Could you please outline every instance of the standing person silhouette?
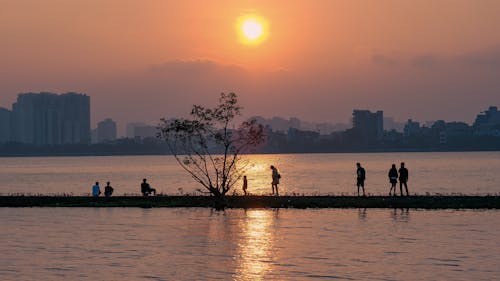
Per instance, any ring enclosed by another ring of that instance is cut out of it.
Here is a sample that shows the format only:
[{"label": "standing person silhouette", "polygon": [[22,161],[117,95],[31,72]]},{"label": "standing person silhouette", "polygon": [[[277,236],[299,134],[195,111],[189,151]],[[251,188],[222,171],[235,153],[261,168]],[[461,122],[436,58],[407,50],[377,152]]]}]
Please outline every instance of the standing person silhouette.
[{"label": "standing person silhouette", "polygon": [[405,163],[403,162],[401,162],[401,166],[399,170],[400,191],[402,197],[403,195],[403,190],[402,186],[404,185],[405,186],[406,194],[408,197],[409,195],[407,183],[409,176],[408,170],[409,169],[405,168]]},{"label": "standing person silhouette", "polygon": [[273,196],[275,193],[278,197],[279,195],[278,186],[281,176],[278,171],[277,168],[272,165],[271,164],[270,168],[272,171],[272,192]]},{"label": "standing person silhouette", "polygon": [[247,189],[248,185],[247,176],[245,176],[247,175],[243,176],[243,185],[242,190],[243,188],[244,195],[247,195]]},{"label": "standing person silhouette", "polygon": [[389,181],[391,185],[389,195],[390,197],[392,190],[393,192],[392,196],[393,195],[396,196],[396,188],[398,176],[398,172],[395,164],[392,164],[392,166],[388,173]]},{"label": "standing person silhouette", "polygon": [[363,192],[363,196],[367,196],[365,194],[364,182],[366,178],[366,174],[365,169],[361,166],[360,162],[356,163],[357,168],[356,172],[357,178],[357,192],[359,197],[360,195],[360,187],[361,187]]}]

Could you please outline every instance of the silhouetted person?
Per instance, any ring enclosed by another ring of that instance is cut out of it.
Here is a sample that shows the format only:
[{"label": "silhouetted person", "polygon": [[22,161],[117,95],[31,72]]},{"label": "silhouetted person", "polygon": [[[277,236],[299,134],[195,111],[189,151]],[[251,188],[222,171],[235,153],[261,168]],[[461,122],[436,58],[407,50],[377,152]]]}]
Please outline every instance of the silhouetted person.
[{"label": "silhouetted person", "polygon": [[248,182],[247,179],[246,174],[243,178],[243,185],[242,190],[243,188],[244,195],[247,195]]},{"label": "silhouetted person", "polygon": [[110,186],[110,182],[107,182],[107,185],[105,186],[104,193],[105,197],[110,197],[112,194],[114,190],[112,186]]},{"label": "silhouetted person", "polygon": [[277,196],[279,195],[278,186],[281,176],[278,171],[277,168],[272,165],[271,164],[270,168],[272,171],[272,194],[276,194]]},{"label": "silhouetted person", "polygon": [[393,193],[392,195],[396,196],[396,188],[398,176],[398,172],[395,164],[392,164],[392,166],[388,173],[389,181],[391,185],[391,186],[389,194],[390,196],[392,191]]},{"label": "silhouetted person", "polygon": [[154,193],[155,196],[156,194],[156,190],[149,185],[149,183],[147,183],[147,179],[143,179],[143,182],[141,184],[141,194],[142,192],[143,196],[148,196],[152,194],[150,193]]},{"label": "silhouetted person", "polygon": [[407,168],[405,168],[405,164],[406,163],[402,162],[399,171],[400,190],[401,196],[403,196],[403,190],[402,186],[404,185],[405,186],[406,194],[408,197],[409,195],[407,183],[409,177]]},{"label": "silhouetted person", "polygon": [[357,176],[357,192],[359,197],[360,195],[360,187],[361,187],[363,192],[363,196],[365,196],[364,182],[366,178],[366,173],[364,168],[360,166],[362,165],[358,162],[357,164],[356,162],[357,170],[356,172]]},{"label": "silhouetted person", "polygon": [[100,182],[96,182],[94,186],[92,188],[92,196],[97,197],[101,194],[99,183]]}]

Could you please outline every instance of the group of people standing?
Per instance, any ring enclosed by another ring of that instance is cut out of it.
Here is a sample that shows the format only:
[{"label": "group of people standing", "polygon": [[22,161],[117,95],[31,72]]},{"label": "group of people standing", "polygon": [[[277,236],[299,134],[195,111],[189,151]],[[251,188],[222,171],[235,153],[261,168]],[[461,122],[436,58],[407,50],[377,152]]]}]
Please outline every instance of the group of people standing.
[{"label": "group of people standing", "polygon": [[[400,193],[403,197],[403,186],[405,187],[406,195],[409,196],[408,187],[407,183],[409,178],[409,174],[408,170],[405,166],[405,162],[401,162],[399,170],[397,169],[395,164],[392,164],[392,166],[388,173],[389,181],[391,185],[390,189],[389,194],[390,195],[396,196],[396,186],[399,178],[400,188]],[[366,177],[366,172],[359,162],[356,164],[357,168],[356,172],[357,178],[357,193],[360,197],[360,186],[362,190],[363,196],[367,196],[365,194],[364,184]]]},{"label": "group of people standing", "polygon": [[[401,162],[401,164],[399,171],[394,163],[388,173],[389,180],[391,187],[388,195],[392,195],[396,196],[396,186],[399,179],[400,185],[400,193],[403,197],[403,186],[405,187],[406,195],[409,196],[408,187],[407,183],[409,178],[409,174],[404,162]],[[360,196],[360,188],[363,196],[366,196],[365,191],[366,170],[362,167],[359,162],[355,164],[357,165],[356,174],[357,195]],[[281,178],[280,174],[275,166],[271,165],[270,168],[272,171],[272,195],[279,195],[278,186]],[[246,176],[244,176],[243,181],[243,190],[245,195],[247,195],[247,190],[248,186]]]}]

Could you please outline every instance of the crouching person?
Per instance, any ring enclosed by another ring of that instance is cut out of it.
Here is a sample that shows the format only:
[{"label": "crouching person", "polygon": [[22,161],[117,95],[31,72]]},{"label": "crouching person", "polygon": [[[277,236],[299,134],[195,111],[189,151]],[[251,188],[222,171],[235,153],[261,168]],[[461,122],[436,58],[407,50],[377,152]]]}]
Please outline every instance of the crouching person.
[{"label": "crouching person", "polygon": [[147,183],[147,179],[143,179],[143,182],[141,184],[141,192],[145,197],[151,195],[152,192],[154,196],[155,194],[156,196],[156,190],[149,185],[149,183]]}]

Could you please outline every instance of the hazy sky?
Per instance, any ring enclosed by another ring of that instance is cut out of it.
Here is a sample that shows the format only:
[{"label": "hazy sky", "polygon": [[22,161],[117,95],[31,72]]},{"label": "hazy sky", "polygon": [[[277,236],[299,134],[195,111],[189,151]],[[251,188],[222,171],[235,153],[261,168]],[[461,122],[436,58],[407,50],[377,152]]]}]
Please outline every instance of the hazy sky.
[{"label": "hazy sky", "polygon": [[[436,119],[472,121],[477,113],[491,105],[500,105],[500,0],[474,0],[381,0],[247,1],[87,0],[0,0],[0,106],[10,108],[18,93],[27,91],[84,92],[91,96],[93,124],[107,116],[117,120],[121,128],[128,121],[146,121],[155,123],[159,118],[177,116],[188,112],[193,103],[205,104],[216,100],[219,93],[233,91],[239,94],[245,115],[297,117],[312,121],[348,122],[353,108],[379,110],[399,120],[411,118],[423,121]],[[240,44],[235,26],[238,18],[251,12],[267,20],[269,32],[266,42],[253,46]]]}]

